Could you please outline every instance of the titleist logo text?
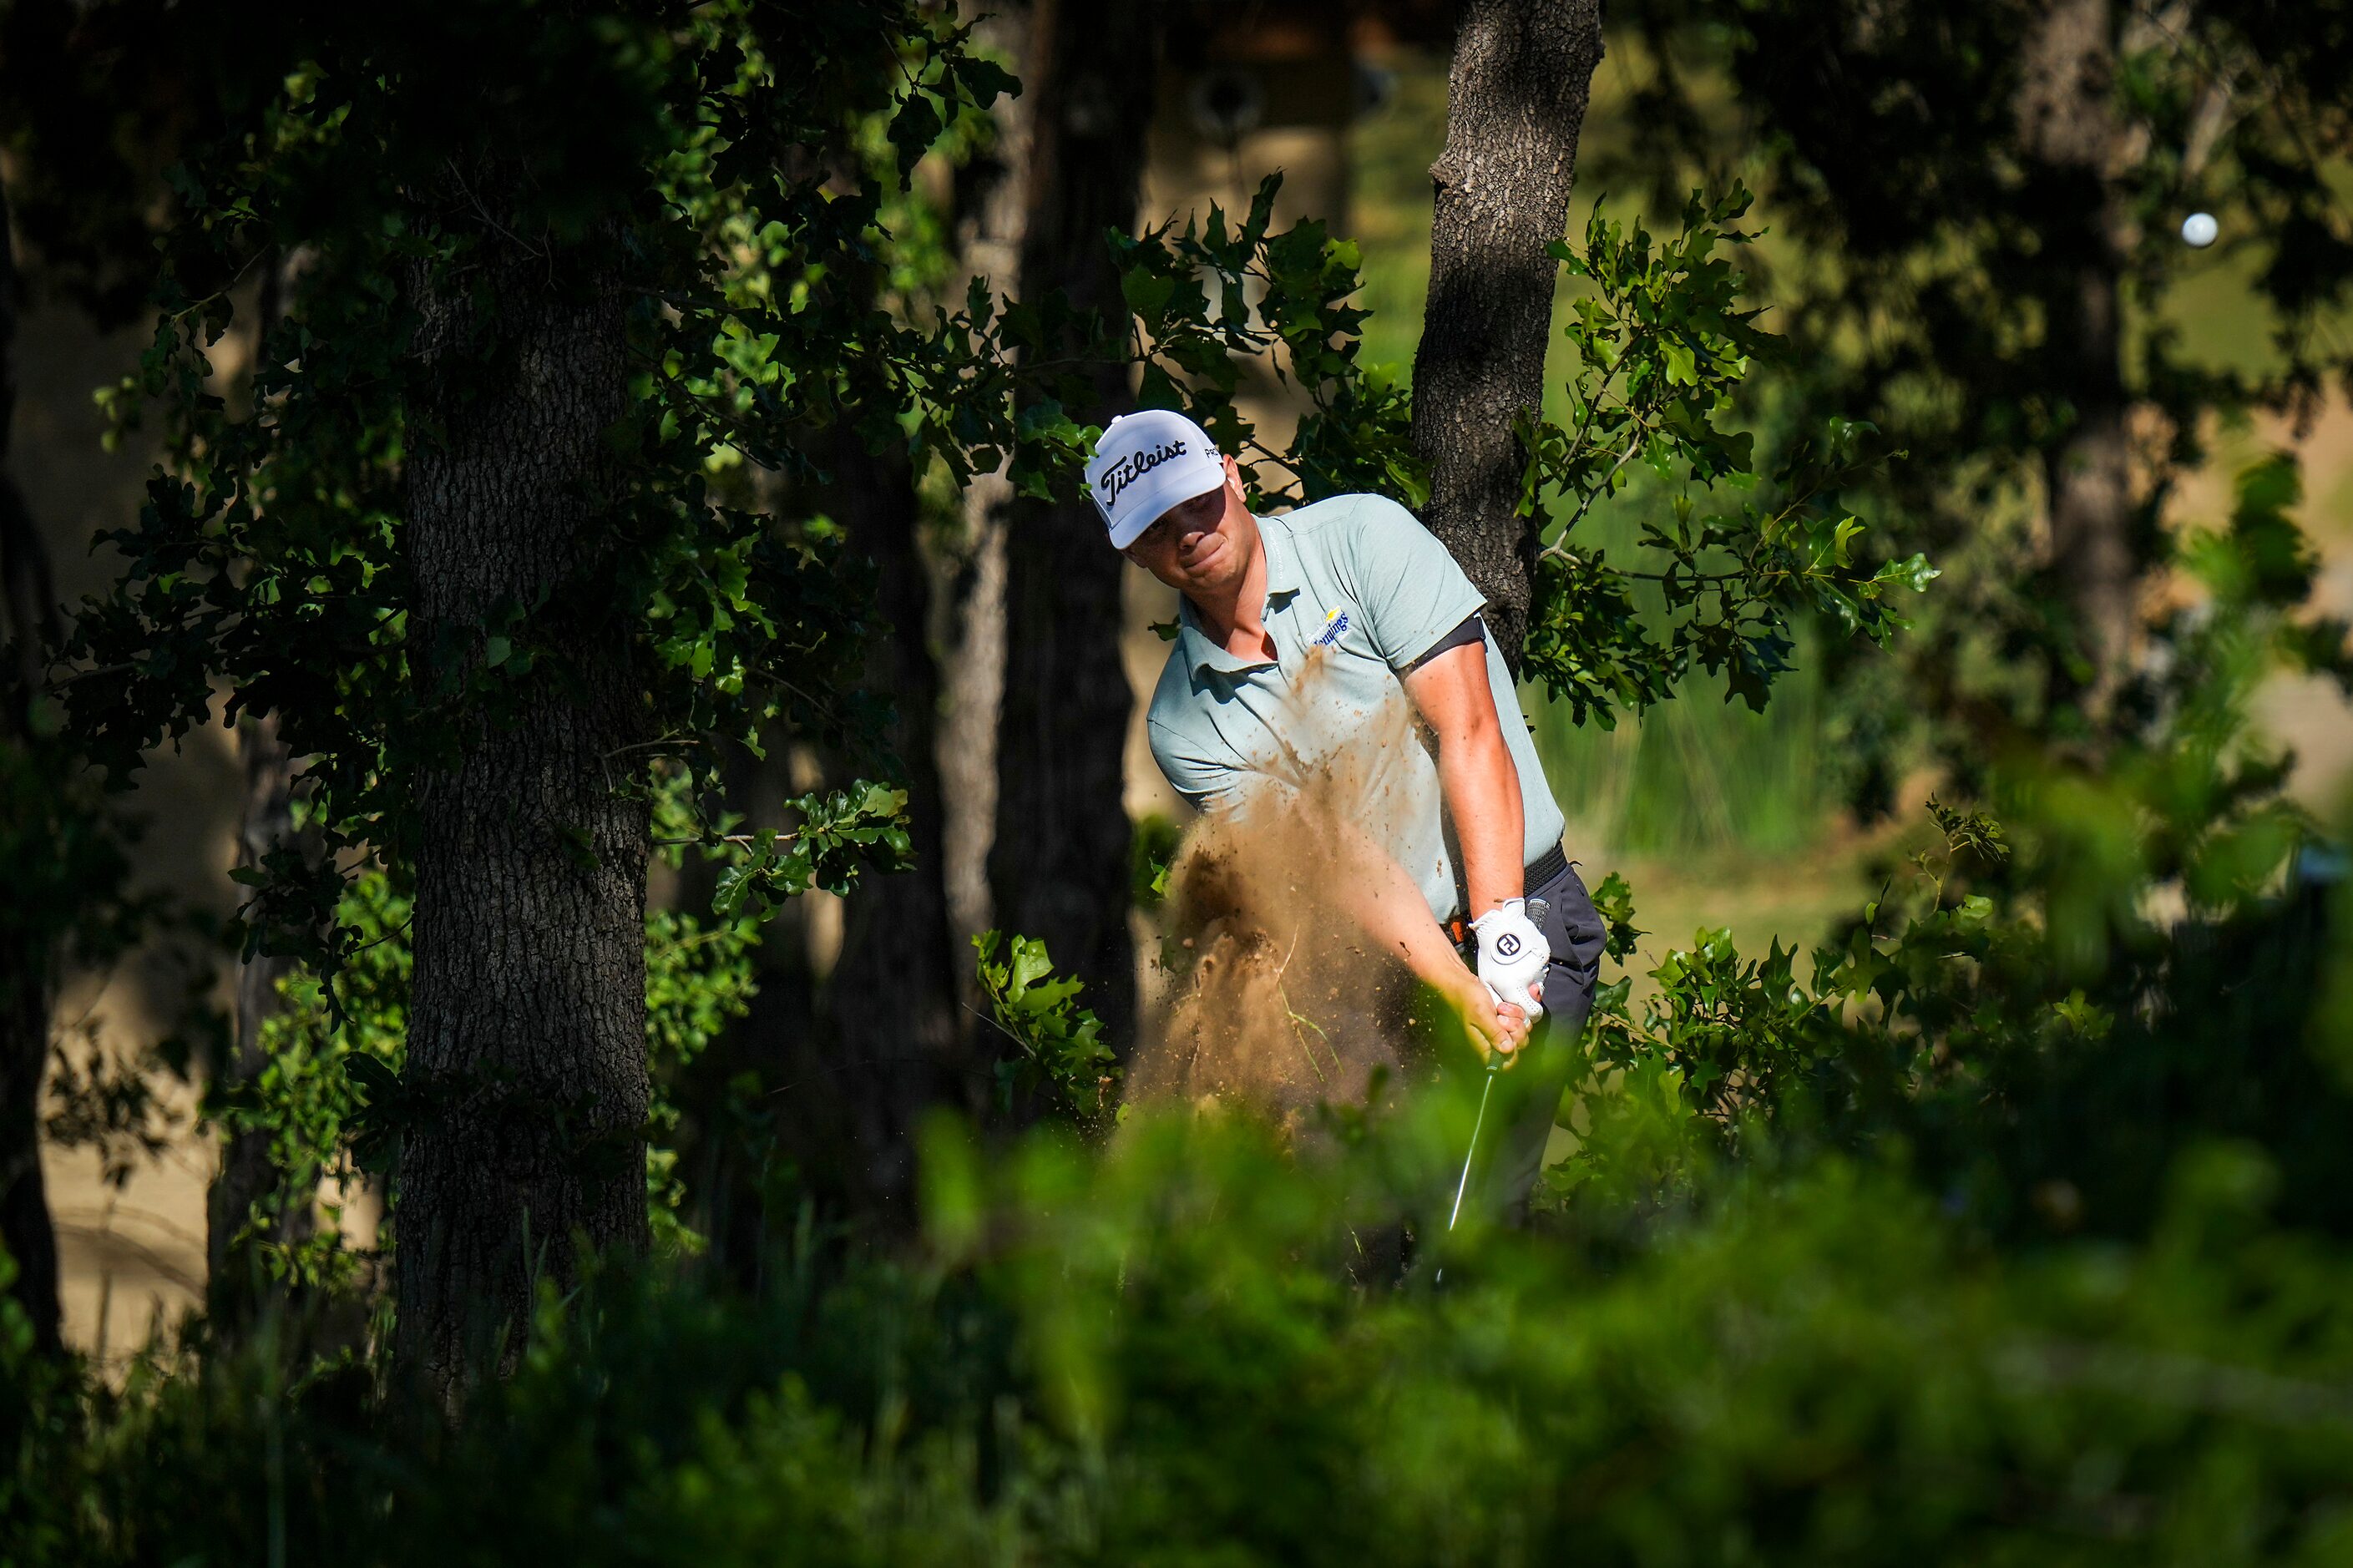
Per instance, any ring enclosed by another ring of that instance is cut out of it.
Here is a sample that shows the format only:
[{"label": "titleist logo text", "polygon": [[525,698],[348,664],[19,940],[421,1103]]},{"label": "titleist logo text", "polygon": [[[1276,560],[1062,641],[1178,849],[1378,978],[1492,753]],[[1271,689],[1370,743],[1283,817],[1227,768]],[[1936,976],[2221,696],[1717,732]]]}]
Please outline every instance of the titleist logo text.
[{"label": "titleist logo text", "polygon": [[1152,449],[1138,451],[1119,461],[1104,471],[1097,482],[1105,491],[1105,506],[1114,503],[1123,490],[1162,464],[1186,454],[1187,444],[1180,439]]}]

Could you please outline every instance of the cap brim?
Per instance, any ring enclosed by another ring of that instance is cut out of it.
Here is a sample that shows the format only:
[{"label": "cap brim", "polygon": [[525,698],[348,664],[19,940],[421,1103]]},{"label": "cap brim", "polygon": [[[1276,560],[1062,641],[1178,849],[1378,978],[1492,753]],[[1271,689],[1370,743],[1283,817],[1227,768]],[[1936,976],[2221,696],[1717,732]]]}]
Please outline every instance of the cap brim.
[{"label": "cap brim", "polygon": [[1137,487],[1137,496],[1124,521],[1111,526],[1109,535],[1113,548],[1124,550],[1171,508],[1216,489],[1226,481],[1221,464],[1213,474],[1205,478],[1198,470],[1149,478]]}]

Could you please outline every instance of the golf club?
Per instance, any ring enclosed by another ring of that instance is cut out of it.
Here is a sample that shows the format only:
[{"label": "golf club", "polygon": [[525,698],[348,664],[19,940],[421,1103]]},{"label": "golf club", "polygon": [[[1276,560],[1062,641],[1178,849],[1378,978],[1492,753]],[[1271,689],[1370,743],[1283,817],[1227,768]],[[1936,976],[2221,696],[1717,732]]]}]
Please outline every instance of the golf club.
[{"label": "golf club", "polygon": [[[1455,1227],[1462,1205],[1497,1075],[1503,1068],[1505,1059],[1501,1052],[1490,1053],[1486,1066],[1486,1079],[1451,1208],[1447,1229],[1451,1233]],[[1538,898],[1525,900],[1525,913],[1530,922],[1540,927],[1548,910],[1546,901]],[[1442,1268],[1435,1277],[1442,1280]]]},{"label": "golf club", "polygon": [[1462,1169],[1450,1215],[1448,1231],[1452,1232],[1459,1216],[1496,1077],[1501,1069],[1500,1056],[1491,1056],[1486,1067],[1486,1079]]}]

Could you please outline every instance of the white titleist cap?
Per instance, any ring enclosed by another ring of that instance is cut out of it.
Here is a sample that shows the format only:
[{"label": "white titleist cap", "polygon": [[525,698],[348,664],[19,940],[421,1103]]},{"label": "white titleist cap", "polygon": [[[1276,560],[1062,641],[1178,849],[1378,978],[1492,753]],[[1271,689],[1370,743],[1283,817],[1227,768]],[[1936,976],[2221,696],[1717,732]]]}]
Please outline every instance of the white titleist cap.
[{"label": "white titleist cap", "polygon": [[1214,489],[1226,482],[1221,457],[1204,430],[1186,416],[1167,410],[1145,410],[1114,418],[1102,435],[1085,471],[1089,491],[1107,524],[1112,546],[1125,549],[1169,508]]}]

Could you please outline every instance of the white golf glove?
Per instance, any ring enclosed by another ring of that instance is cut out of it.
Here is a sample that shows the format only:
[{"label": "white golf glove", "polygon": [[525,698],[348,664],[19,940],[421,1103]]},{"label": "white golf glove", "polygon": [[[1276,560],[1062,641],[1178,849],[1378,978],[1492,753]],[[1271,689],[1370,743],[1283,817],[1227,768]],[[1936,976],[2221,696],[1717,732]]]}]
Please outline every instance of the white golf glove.
[{"label": "white golf glove", "polygon": [[1541,985],[1550,956],[1548,942],[1538,926],[1528,918],[1523,899],[1506,900],[1474,921],[1472,929],[1477,939],[1477,974],[1499,1001],[1520,1008],[1532,1023],[1542,1017]]}]

